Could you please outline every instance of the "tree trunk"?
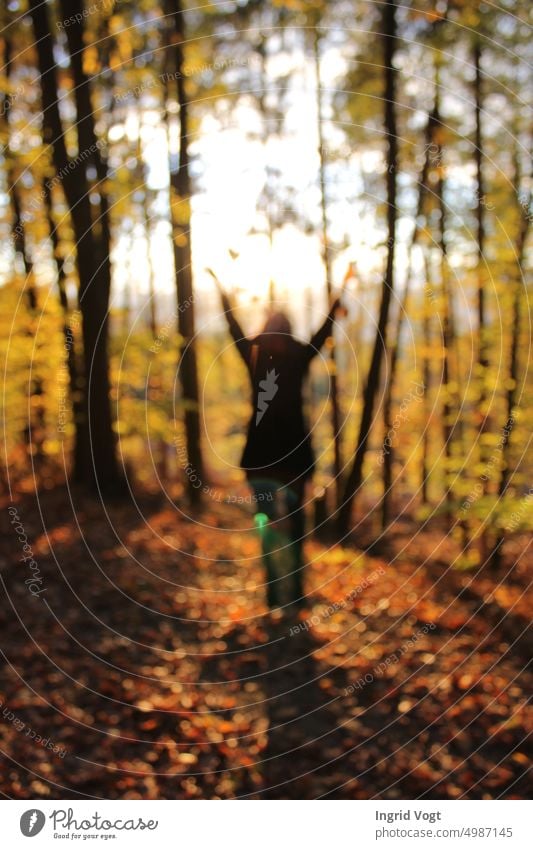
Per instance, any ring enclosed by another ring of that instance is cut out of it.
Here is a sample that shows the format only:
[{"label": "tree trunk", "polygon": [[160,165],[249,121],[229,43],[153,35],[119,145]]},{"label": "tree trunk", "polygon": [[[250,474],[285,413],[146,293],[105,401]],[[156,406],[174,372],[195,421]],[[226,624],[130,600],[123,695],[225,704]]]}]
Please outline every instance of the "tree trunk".
[{"label": "tree trunk", "polygon": [[[522,270],[531,217],[529,211],[531,204],[531,189],[526,203],[520,204],[517,193],[521,182],[521,178],[517,152],[516,159],[514,185],[516,192],[519,221],[519,227],[516,248],[516,280],[513,285],[514,291],[513,296],[511,321],[512,331],[509,359],[509,381],[506,396],[506,423],[504,427],[501,446],[501,468],[498,486],[498,498],[502,499],[505,495],[511,478],[510,459],[509,455],[510,447],[510,436],[515,423],[518,383],[520,371],[519,366],[519,345],[522,320]],[[504,534],[500,531],[492,548],[490,559],[490,565],[496,568],[501,564],[502,547],[504,543]]]},{"label": "tree trunk", "polygon": [[[200,480],[204,482],[204,467],[201,446],[200,412],[195,333],[195,318],[191,252],[190,219],[191,186],[188,149],[189,135],[188,101],[185,87],[183,45],[185,38],[184,16],[180,0],[166,0],[166,11],[174,25],[171,35],[177,101],[179,109],[180,144],[178,169],[170,173],[171,213],[177,293],[178,329],[181,338],[180,347],[179,374],[183,400],[187,460]],[[192,502],[196,503],[200,497],[200,489],[195,488],[191,479],[187,475],[187,491]]]},{"label": "tree trunk", "polygon": [[[474,152],[476,168],[477,196],[476,222],[477,226],[477,275],[478,351],[478,359],[480,387],[479,409],[480,413],[480,427],[479,431],[481,439],[486,428],[487,422],[487,416],[484,410],[486,391],[485,383],[488,364],[486,336],[486,316],[484,274],[483,267],[485,260],[484,252],[485,248],[485,206],[486,202],[483,167],[483,143],[481,122],[482,102],[481,55],[481,42],[477,38],[474,45],[474,55],[475,77],[474,82],[475,104],[475,135]],[[481,462],[483,462],[485,453],[480,443]]]},{"label": "tree trunk", "polygon": [[[436,184],[436,197],[438,209],[440,213],[438,240],[440,251],[441,290],[443,302],[442,329],[443,360],[442,371],[442,384],[444,391],[444,396],[442,410],[442,421],[445,461],[445,497],[447,506],[446,517],[448,525],[451,528],[453,505],[453,493],[451,482],[453,452],[452,447],[454,428],[451,421],[453,409],[450,396],[451,370],[451,362],[454,345],[455,331],[452,297],[449,282],[449,274],[446,237],[447,221],[447,210],[444,197],[445,183],[443,161],[443,148],[439,141],[437,148],[437,158],[439,163],[438,176]],[[439,94],[437,89],[436,112],[440,124],[440,111]]]},{"label": "tree trunk", "polygon": [[149,297],[149,325],[152,338],[155,340],[158,332],[157,311],[154,263],[153,265],[151,246],[151,221],[149,195],[149,190],[147,184],[147,175],[145,168],[144,179],[143,197],[142,204],[143,224],[147,248],[148,283]]},{"label": "tree trunk", "polygon": [[[477,195],[476,223],[477,235],[477,302],[478,324],[478,349],[477,358],[479,389],[479,426],[478,430],[479,450],[479,460],[482,465],[486,465],[488,458],[487,448],[484,442],[484,436],[488,429],[487,392],[486,386],[488,365],[485,291],[485,235],[486,231],[485,220],[485,207],[486,203],[483,164],[483,144],[481,120],[482,105],[483,103],[481,61],[482,52],[480,38],[475,38],[473,53],[475,71],[474,84],[475,112],[475,129],[474,154],[476,169]],[[479,540],[481,559],[485,561],[487,546],[486,532],[482,522]],[[481,475],[482,494],[486,495],[488,487],[488,475]]]},{"label": "tree trunk", "polygon": [[[59,88],[47,7],[38,0],[30,0],[30,12],[33,24],[42,89],[43,137],[52,147],[56,178],[62,181],[71,216],[76,243],[79,284],[79,305],[81,310],[85,380],[85,405],[88,427],[87,443],[84,447],[84,483],[103,492],[115,492],[123,486],[116,459],[116,447],[111,418],[108,360],[108,312],[110,288],[109,229],[106,195],[101,190],[98,208],[99,216],[94,222],[89,193],[90,189],[84,163],[94,163],[100,181],[104,171],[94,133],[94,121],[89,96],[88,81],[82,67],[83,33],[80,24],[66,28],[70,51],[77,107],[78,159],[75,169],[70,167],[58,105]],[[62,12],[67,18],[74,13],[82,16],[83,6],[81,0],[62,1]]]},{"label": "tree trunk", "polygon": [[339,527],[342,535],[348,531],[353,501],[362,481],[362,474],[377,393],[379,389],[381,366],[387,342],[387,325],[394,280],[395,234],[397,213],[396,206],[398,145],[396,122],[396,71],[393,65],[396,48],[396,0],[389,0],[383,5],[382,30],[384,77],[384,123],[387,142],[387,213],[388,247],[385,273],[383,281],[377,329],[363,399],[363,408],[353,465],[347,480],[339,513]]},{"label": "tree trunk", "polygon": [[[424,349],[422,370],[424,389],[424,428],[422,442],[422,460],[420,490],[421,494],[421,502],[425,507],[429,502],[429,446],[430,440],[429,425],[430,405],[428,400],[431,381],[431,369],[429,353],[431,342],[431,324],[430,313],[431,293],[426,285],[424,292],[422,327],[423,343]],[[430,265],[427,258],[427,253],[424,249],[424,264],[426,281],[430,281]]]},{"label": "tree trunk", "polygon": [[82,483],[84,478],[84,445],[87,441],[86,420],[83,402],[83,383],[78,366],[79,358],[76,348],[73,323],[70,317],[70,308],[66,288],[66,276],[64,266],[64,259],[61,254],[59,237],[53,214],[53,205],[52,192],[46,180],[43,189],[44,200],[49,232],[56,269],[56,277],[59,300],[63,316],[63,333],[67,368],[69,379],[69,393],[72,407],[74,430],[74,441],[72,471],[71,475],[73,482]]},{"label": "tree trunk", "polygon": [[[409,303],[412,266],[412,253],[419,239],[421,227],[418,223],[423,212],[431,160],[431,144],[435,128],[436,114],[434,109],[428,116],[424,137],[425,145],[425,155],[418,181],[419,188],[415,224],[409,248],[409,261],[402,300],[398,310],[395,330],[393,336],[390,360],[389,374],[386,387],[383,409],[384,435],[385,440],[393,425],[392,415],[393,395],[399,358],[401,334]],[[394,446],[391,442],[383,456],[383,495],[381,515],[381,523],[383,531],[388,525],[390,517],[390,506],[394,460]]]},{"label": "tree trunk", "polygon": [[[86,223],[93,235],[93,271],[89,287],[80,287],[80,307],[83,318],[84,351],[88,414],[89,438],[94,475],[97,486],[111,491],[122,486],[116,459],[116,441],[112,426],[108,347],[111,274],[110,251],[111,239],[108,201],[105,184],[109,172],[96,136],[91,98],[90,82],[83,68],[84,43],[82,26],[77,25],[66,28],[74,86],[77,119],[78,153],[84,155],[88,151],[90,155],[79,169],[82,173],[85,192],[91,191],[93,202],[86,210]],[[61,8],[64,19],[73,14],[83,14],[84,0],[61,0]],[[89,184],[85,163],[94,165],[98,181],[94,187]]]},{"label": "tree trunk", "polygon": [[[320,39],[317,26],[314,27],[313,49],[316,83],[317,119],[319,163],[319,175],[321,206],[322,238],[322,253],[326,279],[326,290],[328,305],[331,301],[332,292],[331,254],[328,233],[326,183],[325,174],[325,154],[323,132],[323,119],[320,65]],[[330,380],[331,424],[333,435],[334,457],[335,503],[336,508],[340,505],[342,494],[342,467],[341,420],[338,384],[338,374],[334,335],[329,348],[330,372]]]}]

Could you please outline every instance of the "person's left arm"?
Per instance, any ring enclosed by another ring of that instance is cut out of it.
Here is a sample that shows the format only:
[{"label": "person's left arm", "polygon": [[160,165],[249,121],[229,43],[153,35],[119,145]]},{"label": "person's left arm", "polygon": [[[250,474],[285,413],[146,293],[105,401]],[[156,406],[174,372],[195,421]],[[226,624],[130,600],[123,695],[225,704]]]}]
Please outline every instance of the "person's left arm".
[{"label": "person's left arm", "polygon": [[319,353],[325,342],[332,334],[336,314],[341,305],[340,297],[336,297],[326,318],[322,325],[315,333],[306,347],[306,356],[309,361]]}]

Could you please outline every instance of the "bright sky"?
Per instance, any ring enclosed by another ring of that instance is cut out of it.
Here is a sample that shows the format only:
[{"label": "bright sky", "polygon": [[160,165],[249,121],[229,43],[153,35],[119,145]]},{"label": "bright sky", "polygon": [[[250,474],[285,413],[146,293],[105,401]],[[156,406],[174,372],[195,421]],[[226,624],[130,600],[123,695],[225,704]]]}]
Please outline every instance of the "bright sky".
[{"label": "bright sky", "polygon": [[[251,132],[261,130],[260,118],[254,109],[244,104],[232,111],[230,124],[224,126],[212,115],[203,117],[199,137],[191,140],[190,152],[201,163],[200,188],[192,200],[192,237],[194,282],[199,298],[205,297],[206,317],[218,308],[212,280],[204,269],[211,266],[228,288],[236,290],[245,306],[258,299],[266,301],[270,279],[274,279],[276,298],[290,300],[297,331],[305,333],[309,322],[308,311],[303,310],[306,290],[311,290],[313,310],[319,316],[326,305],[321,243],[318,143],[314,70],[309,63],[294,56],[303,65],[289,98],[282,137],[271,137],[267,143],[249,137]],[[359,169],[363,163],[372,165],[380,159],[375,153],[368,152],[360,156],[353,155],[353,168],[344,162],[343,178],[348,185],[328,187],[336,202],[330,204],[331,236],[350,243],[333,261],[334,282],[340,286],[349,261],[356,259],[361,274],[368,276],[379,269],[381,261],[373,246],[384,236],[378,232],[370,216],[358,216],[352,198],[360,189]],[[279,185],[293,187],[292,205],[302,219],[310,219],[315,231],[308,235],[292,222],[275,231],[272,248],[266,232],[266,217],[257,210],[258,199],[264,185],[267,166],[280,170]],[[148,185],[153,189],[164,189],[168,184],[168,156],[167,137],[158,112],[144,112],[142,134],[144,155],[149,167]],[[141,237],[132,243],[123,239],[117,247],[115,289],[118,301],[127,278],[136,277],[132,288],[143,296],[148,292],[147,245]],[[172,294],[175,287],[168,224],[164,221],[153,230],[151,252],[156,274],[158,292]],[[138,116],[133,108],[126,122],[127,134],[133,142],[138,135]],[[324,79],[333,78],[340,68],[330,59],[324,62]],[[123,125],[110,130],[110,141],[118,140],[124,131]],[[331,126],[326,132],[326,144],[334,145]],[[327,173],[337,180],[338,166],[332,165]],[[276,57],[273,62],[275,72],[282,70]],[[229,248],[238,253],[238,259],[230,259]]]},{"label": "bright sky", "polygon": [[[214,121],[207,120],[200,140],[191,147],[191,152],[200,156],[203,166],[202,189],[193,199],[192,230],[193,264],[195,285],[199,296],[212,294],[215,306],[213,281],[205,271],[205,266],[212,267],[227,287],[236,291],[245,306],[258,297],[266,302],[270,280],[274,279],[276,298],[290,300],[297,329],[305,333],[307,318],[298,322],[306,290],[311,290],[314,308],[319,314],[326,304],[319,225],[315,234],[306,234],[293,224],[287,224],[274,233],[272,249],[266,233],[249,234],[251,228],[266,230],[266,220],[257,211],[257,201],[265,179],[265,152],[260,144],[249,141],[241,129],[233,128],[221,130]],[[313,116],[308,112],[306,123],[302,122],[300,135],[272,145],[276,157],[297,188],[293,204],[318,224],[320,198],[317,183],[318,158]],[[341,283],[349,261],[357,258],[358,269],[366,276],[380,265],[372,246],[380,237],[370,217],[358,219],[347,203],[335,205],[338,226],[332,213],[332,235],[343,237],[347,224],[351,224],[350,247],[339,254],[333,265],[334,279],[337,285]],[[132,243],[124,240],[117,250],[116,292],[122,291],[126,276],[135,275],[133,289],[143,294],[147,293],[148,268],[145,241],[141,238]],[[149,164],[149,186],[154,189],[168,185],[168,152],[165,131],[160,127],[144,126],[145,157]],[[156,275],[158,293],[173,293],[175,286],[168,224],[164,221],[155,228],[152,236],[151,253]],[[229,248],[238,253],[236,260],[229,257]],[[119,258],[127,252],[129,262],[123,262]]]},{"label": "bright sky", "polygon": [[[266,303],[270,278],[274,280],[277,299],[288,300],[297,332],[306,335],[309,324],[308,290],[312,296],[312,324],[318,322],[326,305],[325,276],[321,255],[321,229],[315,75],[309,59],[295,51],[291,58],[298,68],[288,97],[281,137],[272,134],[265,145],[260,137],[264,129],[256,109],[244,103],[231,110],[223,121],[212,114],[204,115],[197,138],[191,138],[190,153],[202,171],[195,175],[198,188],[192,202],[192,238],[194,282],[201,309],[197,311],[200,321],[207,324],[220,310],[212,279],[205,271],[206,266],[212,267],[225,285],[239,294],[239,303],[257,318],[256,329],[265,315],[257,303],[258,299]],[[385,198],[385,179],[379,180],[379,197],[364,197],[362,171],[379,175],[384,170],[382,152],[375,149],[351,150],[348,158],[330,162],[327,168],[329,236],[343,246],[333,258],[333,286],[340,286],[349,262],[355,261],[360,278],[368,286],[379,285],[383,268],[385,232],[376,225],[376,208]],[[312,223],[312,233],[305,233],[293,222],[275,231],[272,248],[266,233],[266,218],[258,209],[258,201],[265,182],[267,166],[280,171],[281,198],[287,185],[292,187],[291,203],[300,219]],[[143,298],[148,292],[147,244],[142,235],[133,242],[122,238],[115,255],[115,303],[120,303],[125,282]],[[168,157],[167,134],[157,109],[143,112],[142,145],[149,170],[148,184],[151,189],[165,190],[168,185]],[[164,215],[152,232],[151,255],[156,274],[156,290],[168,299],[175,291],[172,250],[168,223]],[[408,265],[403,244],[408,242],[413,219],[400,219],[398,226],[398,291],[403,284],[402,273]],[[333,49],[324,56],[321,74],[324,87],[332,84],[341,67]],[[133,143],[138,137],[140,117],[133,104],[126,122],[126,132]],[[325,146],[335,149],[343,137],[327,119],[324,123]],[[124,131],[124,126],[111,127],[110,141],[118,140]],[[270,70],[280,72],[279,59],[273,57]],[[172,131],[173,156],[177,155],[178,140]],[[229,249],[238,253],[237,259],[230,259]],[[350,293],[357,299],[357,288]]]}]

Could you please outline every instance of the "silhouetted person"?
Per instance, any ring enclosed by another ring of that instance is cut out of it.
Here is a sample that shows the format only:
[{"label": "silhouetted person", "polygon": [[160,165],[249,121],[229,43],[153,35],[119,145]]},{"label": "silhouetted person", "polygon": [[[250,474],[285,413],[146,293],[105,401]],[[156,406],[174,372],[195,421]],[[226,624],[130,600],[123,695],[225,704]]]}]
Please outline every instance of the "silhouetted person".
[{"label": "silhouetted person", "polygon": [[[257,512],[266,514],[269,520],[274,521],[286,518],[289,526],[292,584],[292,600],[300,603],[303,599],[303,570],[302,547],[305,530],[304,523],[303,499],[305,483],[312,477],[314,470],[314,459],[309,428],[304,416],[302,390],[310,364],[332,332],[335,314],[340,305],[340,298],[335,300],[326,319],[309,343],[305,344],[294,338],[289,318],[282,312],[276,312],[268,318],[261,333],[254,338],[246,338],[234,314],[227,294],[220,288],[223,306],[231,335],[246,365],[251,379],[253,412],[249,422],[246,442],[241,461],[241,466],[254,492]],[[271,552],[276,544],[267,528],[263,534],[263,552],[268,574],[268,602],[271,607],[279,603],[278,585],[273,567]]]}]

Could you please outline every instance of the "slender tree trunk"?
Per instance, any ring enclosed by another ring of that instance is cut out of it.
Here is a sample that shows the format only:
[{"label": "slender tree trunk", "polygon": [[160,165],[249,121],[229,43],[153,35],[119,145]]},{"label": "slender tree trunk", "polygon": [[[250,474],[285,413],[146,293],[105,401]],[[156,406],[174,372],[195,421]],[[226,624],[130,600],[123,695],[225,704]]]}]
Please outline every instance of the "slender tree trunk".
[{"label": "slender tree trunk", "polygon": [[26,234],[26,230],[20,202],[19,193],[17,187],[17,178],[14,170],[9,168],[7,172],[7,178],[9,185],[8,189],[13,215],[12,228],[13,242],[15,251],[21,258],[25,276],[24,293],[27,306],[31,314],[34,315],[37,309],[38,303],[33,270],[33,262],[27,246]]},{"label": "slender tree trunk", "polygon": [[[454,496],[452,482],[454,445],[456,441],[461,447],[461,451],[464,457],[464,432],[460,415],[453,416],[453,410],[460,410],[460,400],[458,388],[451,392],[452,379],[457,388],[460,384],[460,354],[457,336],[453,292],[451,287],[447,251],[447,209],[445,201],[445,182],[444,149],[440,139],[436,147],[436,159],[438,166],[438,177],[435,194],[440,217],[438,239],[440,250],[441,294],[443,303],[442,326],[443,361],[441,385],[443,389],[442,423],[445,461],[445,488],[446,512],[448,528],[451,529],[454,506],[453,502]],[[440,89],[439,68],[437,64],[435,85],[436,89],[435,112],[437,126],[442,126],[440,114]],[[459,519],[458,523],[461,530],[463,549],[467,550],[469,543],[468,527],[466,521]]]},{"label": "slender tree trunk", "polygon": [[77,483],[82,483],[84,478],[84,445],[87,441],[86,428],[87,424],[82,400],[84,392],[83,379],[79,372],[78,362],[79,358],[76,348],[75,329],[71,320],[69,304],[66,287],[66,276],[57,228],[54,221],[52,192],[47,180],[43,188],[44,201],[49,232],[56,269],[56,278],[59,300],[63,317],[63,335],[66,354],[66,362],[69,379],[69,393],[72,407],[74,428],[74,439],[72,472],[71,476],[73,481]]},{"label": "slender tree trunk", "polygon": [[135,221],[130,219],[125,222],[122,228],[121,236],[126,246],[125,256],[123,269],[124,273],[124,284],[122,292],[121,319],[121,326],[122,332],[126,338],[131,325],[131,320],[135,302],[132,277],[132,259],[135,240]]},{"label": "slender tree trunk", "polygon": [[[317,122],[318,137],[319,175],[321,206],[322,240],[322,253],[326,279],[326,290],[329,305],[332,295],[331,253],[328,232],[327,207],[326,172],[326,161],[323,132],[323,111],[320,66],[320,39],[318,27],[314,27],[313,48],[316,84]],[[330,383],[331,425],[333,433],[334,458],[335,500],[336,507],[340,506],[342,494],[342,460],[341,417],[338,384],[338,373],[336,351],[333,336],[332,343],[329,349],[330,369]]]},{"label": "slender tree trunk", "polygon": [[[443,360],[442,371],[443,402],[442,409],[442,424],[445,459],[445,497],[447,505],[447,522],[451,527],[453,504],[453,492],[451,484],[453,448],[452,447],[454,428],[451,421],[453,408],[450,396],[451,370],[451,363],[454,347],[455,325],[453,314],[452,297],[449,282],[448,256],[446,236],[447,226],[447,210],[444,196],[445,186],[442,145],[438,143],[437,148],[437,156],[439,164],[438,177],[436,184],[436,196],[438,209],[440,214],[438,239],[440,251],[440,263],[441,289],[443,304],[442,327]],[[440,124],[440,112],[439,95],[437,90],[436,110],[437,118]]]},{"label": "slender tree trunk", "polygon": [[153,339],[155,339],[158,331],[155,274],[151,249],[151,225],[150,214],[149,191],[146,181],[147,177],[145,170],[142,207],[143,217],[143,223],[147,248],[148,281],[149,295],[149,321],[150,331]]},{"label": "slender tree trunk", "polygon": [[[486,233],[485,214],[486,203],[483,164],[483,142],[481,117],[483,102],[481,61],[482,55],[481,41],[477,37],[474,43],[473,55],[475,71],[474,84],[475,110],[475,130],[474,155],[476,168],[477,196],[476,222],[477,226],[477,302],[478,324],[478,348],[477,357],[479,388],[479,425],[478,434],[480,463],[485,466],[488,454],[485,442],[485,434],[488,430],[487,391],[486,383],[488,366],[485,282],[485,237]],[[486,533],[482,525],[479,541],[482,561],[485,561],[487,546]],[[482,494],[486,495],[488,487],[488,475],[481,475]]]},{"label": "slender tree trunk", "polygon": [[[516,279],[513,283],[513,293],[511,323],[511,342],[509,354],[509,381],[506,396],[506,422],[503,432],[501,447],[501,467],[498,485],[498,498],[502,499],[506,494],[511,477],[510,456],[510,440],[515,421],[519,377],[520,373],[519,364],[519,346],[522,321],[522,303],[523,291],[522,270],[531,217],[529,211],[531,204],[531,189],[527,201],[523,206],[518,202],[519,227],[516,248]],[[497,536],[490,555],[490,565],[496,568],[500,566],[505,536],[501,531]],[[521,177],[517,154],[513,184],[517,190],[521,183]]]},{"label": "slender tree trunk", "polygon": [[[177,101],[179,108],[180,145],[178,169],[170,174],[171,207],[178,313],[178,332],[181,336],[179,371],[183,401],[187,460],[200,480],[204,481],[204,468],[201,444],[200,412],[197,362],[195,338],[195,317],[192,268],[190,220],[191,186],[188,149],[189,137],[189,106],[185,85],[183,47],[185,39],[185,25],[181,0],[166,0],[166,10],[174,27],[171,35]],[[200,493],[188,476],[187,481],[188,494],[193,503],[199,501]]]},{"label": "slender tree trunk", "polygon": [[[429,390],[431,382],[431,369],[429,353],[431,342],[431,322],[430,313],[431,293],[426,285],[424,293],[422,328],[424,351],[422,359],[422,370],[424,389],[424,427],[422,443],[422,459],[420,488],[421,492],[421,502],[425,507],[429,502],[429,445],[430,441],[429,422],[430,409],[429,400]],[[430,267],[427,257],[427,253],[424,249],[424,264],[426,281],[430,281]]]},{"label": "slender tree trunk", "polygon": [[341,533],[345,534],[348,530],[354,498],[362,482],[363,465],[367,449],[375,402],[379,388],[382,359],[387,346],[387,329],[390,304],[394,281],[395,237],[397,213],[396,206],[398,145],[396,119],[396,71],[393,65],[396,48],[396,0],[383,3],[382,35],[384,75],[384,123],[387,141],[387,213],[388,247],[385,273],[383,281],[377,329],[366,383],[363,396],[363,408],[353,465],[347,480],[339,513],[339,525]]},{"label": "slender tree trunk", "polygon": [[[138,161],[141,165],[141,170],[143,179],[142,220],[146,243],[146,256],[148,268],[148,279],[149,313],[148,324],[152,339],[156,341],[158,332],[156,287],[155,282],[155,271],[152,257],[151,242],[151,217],[150,190],[148,186],[148,167],[144,157],[142,137],[143,122],[141,118],[138,127],[138,140],[137,155]],[[160,480],[164,481],[168,480],[167,453],[167,443],[163,434],[155,442],[155,452],[157,473]],[[150,368],[150,375],[147,387],[147,401],[148,405],[154,404],[159,393],[159,379]],[[151,443],[150,433],[146,435]]]},{"label": "slender tree trunk", "polygon": [[[486,202],[483,166],[483,144],[481,120],[482,100],[481,43],[477,38],[474,45],[474,55],[475,77],[474,82],[475,104],[475,141],[474,152],[476,168],[477,194],[477,208],[476,212],[477,234],[477,275],[478,353],[477,358],[479,370],[480,390],[479,408],[480,412],[480,434],[481,440],[486,428],[487,422],[487,415],[484,409],[486,396],[486,372],[488,365],[486,330],[486,315],[484,275],[483,266],[485,262],[485,206]],[[482,463],[485,453],[481,443],[480,450]]]},{"label": "slender tree trunk", "polygon": [[[431,160],[431,145],[435,127],[435,109],[428,116],[424,137],[425,145],[424,159],[418,182],[418,199],[415,220],[415,224],[409,248],[409,261],[402,300],[398,310],[395,329],[392,335],[392,345],[390,355],[389,373],[385,391],[383,410],[384,433],[385,439],[393,427],[393,396],[396,379],[403,325],[409,305],[413,250],[417,245],[420,234],[419,220],[423,212]],[[388,526],[390,518],[390,507],[394,458],[394,446],[391,439],[383,458],[383,495],[381,515],[382,530]]]},{"label": "slender tree trunk", "polygon": [[[98,219],[94,221],[90,200],[86,164],[91,162],[95,164],[99,181],[105,176],[94,133],[94,122],[89,96],[88,81],[81,65],[84,45],[81,24],[66,28],[71,58],[77,109],[78,156],[80,161],[75,168],[70,168],[58,105],[58,80],[47,8],[40,0],[29,0],[41,78],[44,140],[51,145],[56,175],[62,182],[70,211],[76,242],[80,310],[82,314],[82,327],[88,440],[85,448],[84,482],[104,492],[116,492],[122,484],[117,465],[115,440],[112,427],[108,362],[108,311],[110,288],[109,225],[104,189],[100,191]],[[63,15],[80,14],[83,20],[83,6],[81,0],[62,1]]]},{"label": "slender tree trunk", "polygon": [[[14,169],[8,168],[9,195],[13,214],[12,231],[15,254],[20,256],[24,270],[24,295],[32,326],[26,331],[28,336],[32,337],[34,323],[38,316],[38,301],[34,275],[33,261],[27,245],[26,232],[23,213],[21,207],[16,175]],[[28,421],[24,429],[24,440],[33,458],[32,462],[34,471],[39,473],[43,458],[43,452],[42,448],[45,437],[44,394],[42,381],[32,366],[28,383],[28,390],[30,402],[28,406]],[[38,339],[34,344],[39,347]]]}]

